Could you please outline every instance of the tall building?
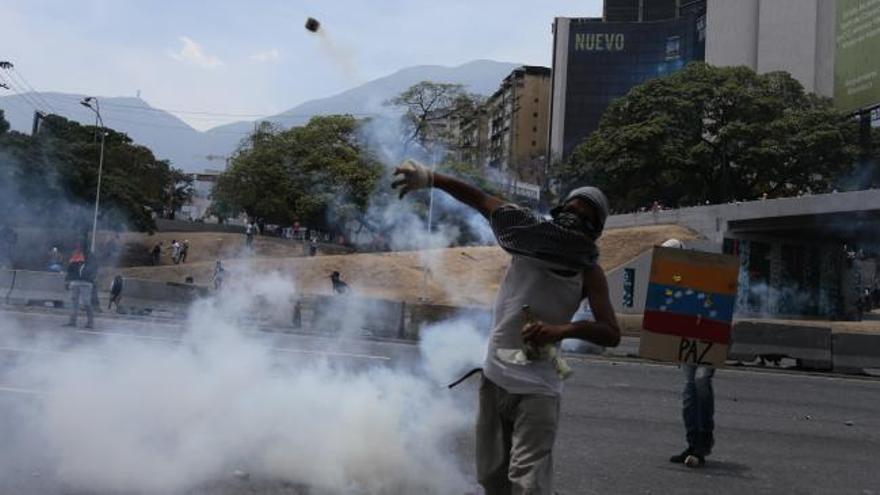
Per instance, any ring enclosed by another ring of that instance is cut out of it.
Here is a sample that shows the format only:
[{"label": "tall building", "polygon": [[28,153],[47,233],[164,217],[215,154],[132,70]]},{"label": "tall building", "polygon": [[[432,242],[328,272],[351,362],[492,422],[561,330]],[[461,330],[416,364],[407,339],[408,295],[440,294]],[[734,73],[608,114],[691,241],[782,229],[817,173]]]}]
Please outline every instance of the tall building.
[{"label": "tall building", "polygon": [[518,182],[525,182],[537,185],[543,181],[547,149],[551,78],[551,71],[548,67],[522,66],[512,71],[502,82],[499,89],[487,100],[489,154],[488,167],[491,175]]},{"label": "tall building", "polygon": [[489,123],[488,110],[485,105],[481,105],[472,112],[468,112],[458,117],[456,134],[458,142],[457,151],[457,160],[474,165],[481,169],[485,169],[488,165],[489,158],[488,131]]},{"label": "tall building", "polygon": [[673,19],[679,16],[682,4],[693,3],[687,0],[605,0],[603,8],[603,21],[608,22],[641,22]]},{"label": "tall building", "polygon": [[625,95],[633,87],[649,79],[673,73],[690,61],[703,60],[705,53],[705,0],[606,0],[604,18],[556,18],[553,25],[554,41],[549,148],[550,162],[567,156],[597,128],[604,112],[613,100]]},{"label": "tall building", "polygon": [[802,84],[807,91],[831,97],[834,92],[835,27],[835,0],[708,0],[706,62],[718,66],[747,66],[760,73],[783,70],[788,72]]}]

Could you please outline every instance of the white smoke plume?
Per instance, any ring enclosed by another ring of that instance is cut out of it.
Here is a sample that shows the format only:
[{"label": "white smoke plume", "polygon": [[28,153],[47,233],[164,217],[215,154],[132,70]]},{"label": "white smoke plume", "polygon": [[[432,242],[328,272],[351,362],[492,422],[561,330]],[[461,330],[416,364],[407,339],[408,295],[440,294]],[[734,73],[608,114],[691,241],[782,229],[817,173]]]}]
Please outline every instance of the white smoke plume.
[{"label": "white smoke plume", "polygon": [[[468,488],[466,462],[454,454],[454,441],[469,432],[474,413],[470,395],[447,391],[443,385],[482,359],[476,352],[485,350],[484,337],[467,321],[448,322],[426,332],[421,363],[410,366],[390,366],[385,362],[364,365],[303,353],[278,355],[248,329],[242,318],[255,309],[286,305],[293,296],[294,286],[277,275],[246,281],[194,306],[176,342],[108,338],[73,345],[67,337],[36,342],[0,312],[0,345],[5,348],[38,347],[58,354],[30,356],[1,371],[2,384],[32,387],[41,394],[1,401],[5,424],[0,429],[18,432],[4,444],[4,451],[21,466],[51,478],[64,490],[103,493],[182,493],[229,477],[238,468],[257,478],[284,481],[309,487],[312,493],[365,494],[462,493]],[[113,328],[113,320],[98,321],[100,326]],[[156,329],[150,336],[169,331]]]}]

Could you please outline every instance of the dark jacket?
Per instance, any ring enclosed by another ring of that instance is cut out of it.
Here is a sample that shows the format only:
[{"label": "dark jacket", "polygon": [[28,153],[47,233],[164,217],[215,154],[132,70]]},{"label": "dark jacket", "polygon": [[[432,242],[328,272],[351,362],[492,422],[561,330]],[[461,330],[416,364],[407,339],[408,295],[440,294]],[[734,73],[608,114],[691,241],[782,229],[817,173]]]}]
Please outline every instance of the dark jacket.
[{"label": "dark jacket", "polygon": [[67,282],[78,281],[94,283],[97,275],[97,268],[94,262],[90,258],[83,262],[73,262],[68,265],[65,281]]}]

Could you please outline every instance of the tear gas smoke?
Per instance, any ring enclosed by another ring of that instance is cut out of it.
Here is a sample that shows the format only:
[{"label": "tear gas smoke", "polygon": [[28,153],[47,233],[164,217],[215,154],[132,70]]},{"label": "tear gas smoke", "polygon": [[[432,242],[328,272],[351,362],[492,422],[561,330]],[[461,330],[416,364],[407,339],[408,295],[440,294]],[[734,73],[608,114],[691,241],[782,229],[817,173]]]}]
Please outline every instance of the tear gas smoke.
[{"label": "tear gas smoke", "polygon": [[355,58],[352,51],[349,47],[338,44],[328,33],[326,28],[322,27],[321,23],[315,19],[309,18],[306,23],[305,28],[313,33],[318,37],[321,48],[329,58],[335,62],[341,69],[348,82],[355,84],[360,82],[361,78],[355,62]]},{"label": "tear gas smoke", "polygon": [[[468,486],[461,461],[452,453],[456,437],[468,432],[474,415],[470,395],[450,393],[442,387],[459,372],[480,362],[485,339],[470,322],[458,320],[425,330],[424,359],[411,367],[345,364],[333,360],[280,357],[243,329],[242,317],[256,305],[284,305],[293,295],[293,285],[276,275],[261,281],[251,280],[193,306],[177,345],[107,338],[88,344],[43,340],[38,347],[59,352],[20,360],[4,373],[4,384],[24,384],[44,391],[37,400],[13,400],[0,429],[17,432],[4,445],[4,452],[14,456],[17,471],[41,470],[44,477],[52,476],[63,489],[117,493],[180,493],[217,480],[229,479],[237,468],[258,478],[305,484],[319,493],[426,494],[462,493]],[[0,344],[4,347],[34,347],[15,324],[0,312]],[[14,474],[8,466],[0,471],[5,480]],[[169,331],[156,327],[150,336]]]}]

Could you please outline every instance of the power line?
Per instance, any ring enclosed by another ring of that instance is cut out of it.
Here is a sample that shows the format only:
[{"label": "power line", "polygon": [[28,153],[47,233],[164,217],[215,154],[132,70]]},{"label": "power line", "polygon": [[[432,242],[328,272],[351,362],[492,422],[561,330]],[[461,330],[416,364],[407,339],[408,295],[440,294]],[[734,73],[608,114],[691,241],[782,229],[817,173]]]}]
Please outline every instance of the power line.
[{"label": "power line", "polygon": [[[106,102],[105,106],[112,107],[125,108],[143,111],[162,112],[178,114],[197,115],[225,117],[248,117],[262,119],[267,119],[310,118],[315,114],[287,114],[283,113],[272,116],[267,116],[266,114],[244,113],[235,113],[204,111],[175,109],[137,106],[111,102]],[[375,113],[347,113],[348,115],[357,116],[375,116]]]},{"label": "power line", "polygon": [[54,113],[58,113],[56,109],[52,105],[47,102],[39,92],[34,89],[23,75],[18,69],[11,65],[8,71],[20,80],[29,91],[46,107]]},{"label": "power line", "polygon": [[[185,125],[163,124],[133,120],[112,116],[108,116],[104,119],[109,122],[118,122],[148,127],[172,129],[188,130],[197,132],[201,132],[193,128]],[[212,131],[216,133],[234,135],[246,135],[250,133],[250,129],[246,131]],[[108,127],[113,127],[108,125]]]},{"label": "power line", "polygon": [[7,78],[0,74],[0,81],[4,82],[10,88],[14,95],[18,97],[26,103],[30,107],[35,111],[45,111],[41,107],[41,105],[20,89],[11,77]]},{"label": "power line", "polygon": [[[284,114],[268,117],[258,114],[229,113],[188,110],[173,110],[105,101],[102,106],[110,111],[104,113],[107,121],[123,122],[145,127],[195,130],[185,121],[197,121],[215,123],[214,128],[237,123],[236,121],[229,122],[226,118],[254,117],[255,121],[277,122],[281,123],[295,119],[307,120],[319,114]],[[172,115],[181,119],[180,124],[164,122],[165,123],[147,122],[117,117],[120,112],[129,114],[133,116],[141,112]],[[58,94],[45,95],[62,106],[75,105],[70,99]],[[211,130],[205,132],[242,136],[247,134],[251,131],[241,131]],[[366,117],[378,115],[369,113],[348,113],[355,117]],[[175,113],[190,113],[184,118],[178,117]]]}]

